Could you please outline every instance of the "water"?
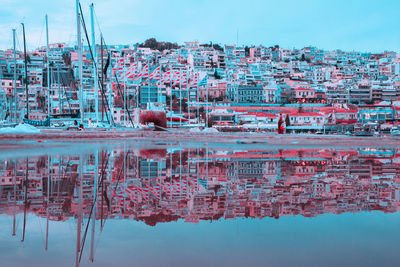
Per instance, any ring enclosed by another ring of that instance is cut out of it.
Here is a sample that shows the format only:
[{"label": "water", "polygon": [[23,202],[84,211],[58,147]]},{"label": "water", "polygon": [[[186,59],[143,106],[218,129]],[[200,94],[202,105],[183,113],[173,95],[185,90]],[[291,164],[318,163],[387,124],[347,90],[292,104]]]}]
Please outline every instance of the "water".
[{"label": "water", "polygon": [[4,151],[0,157],[0,257],[2,266],[226,266],[399,266],[400,216],[398,212],[400,201],[400,150],[396,148],[365,147],[359,148],[267,148],[217,145],[209,147],[184,146],[167,144],[147,145],[132,143],[95,144],[65,144],[26,150]]}]

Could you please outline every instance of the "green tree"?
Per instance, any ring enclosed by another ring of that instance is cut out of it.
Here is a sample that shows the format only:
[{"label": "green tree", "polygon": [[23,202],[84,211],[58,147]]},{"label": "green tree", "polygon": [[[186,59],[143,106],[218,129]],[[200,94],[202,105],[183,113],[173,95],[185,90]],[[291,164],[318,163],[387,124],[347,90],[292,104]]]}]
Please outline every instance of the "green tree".
[{"label": "green tree", "polygon": [[246,46],[245,47],[245,55],[247,58],[250,54],[250,47]]},{"label": "green tree", "polygon": [[290,119],[288,114],[287,114],[285,119],[286,127],[289,126],[290,126]]},{"label": "green tree", "polygon": [[214,123],[213,120],[212,116],[209,115],[208,118],[208,126],[209,128],[213,126]]},{"label": "green tree", "polygon": [[217,79],[221,79],[221,77],[218,73],[216,69],[214,72],[214,78]]}]

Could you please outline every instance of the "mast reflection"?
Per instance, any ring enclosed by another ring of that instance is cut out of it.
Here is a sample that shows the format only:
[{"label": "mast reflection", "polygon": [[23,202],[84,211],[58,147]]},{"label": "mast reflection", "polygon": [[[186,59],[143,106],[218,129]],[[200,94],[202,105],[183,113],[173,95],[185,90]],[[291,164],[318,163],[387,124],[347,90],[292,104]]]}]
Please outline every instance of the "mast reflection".
[{"label": "mast reflection", "polygon": [[[400,151],[396,149],[364,148],[352,150],[317,149],[261,150],[229,150],[169,147],[149,149],[125,146],[119,149],[103,150],[83,155],[45,155],[34,158],[8,159],[0,161],[0,179],[1,193],[0,212],[13,216],[12,235],[22,236],[22,241],[29,237],[29,233],[25,233],[26,215],[31,214],[46,219],[46,234],[45,249],[48,249],[48,237],[52,221],[65,221],[71,218],[77,219],[76,246],[76,266],[79,266],[85,246],[89,246],[89,258],[93,263],[96,223],[99,232],[103,231],[108,219],[132,219],[153,226],[163,222],[182,220],[194,223],[204,220],[234,219],[243,217],[260,218],[298,215],[313,217],[326,213],[340,214],[346,212],[374,211],[395,212],[399,210],[400,196]],[[24,214],[23,230],[16,229],[15,216],[19,214]]]}]

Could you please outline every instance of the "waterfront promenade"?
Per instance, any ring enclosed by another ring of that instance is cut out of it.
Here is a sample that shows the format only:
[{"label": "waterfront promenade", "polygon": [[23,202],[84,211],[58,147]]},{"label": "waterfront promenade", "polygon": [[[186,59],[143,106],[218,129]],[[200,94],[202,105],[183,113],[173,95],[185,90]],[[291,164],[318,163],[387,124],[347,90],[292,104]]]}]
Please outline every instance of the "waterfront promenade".
[{"label": "waterfront promenade", "polygon": [[276,133],[218,132],[193,132],[178,130],[167,132],[150,131],[146,130],[120,131],[79,131],[69,132],[53,130],[43,130],[39,133],[29,134],[0,134],[0,148],[12,144],[17,147],[19,146],[24,147],[26,144],[18,142],[24,140],[33,143],[43,144],[55,142],[64,142],[68,143],[79,142],[125,142],[125,141],[155,144],[188,143],[192,143],[203,146],[211,144],[234,144],[240,146],[252,145],[261,146],[327,146],[331,147],[364,146],[379,146],[384,147],[388,146],[395,147],[400,146],[400,137],[391,137],[390,135],[361,137],[359,136],[334,135],[300,134],[285,134],[279,135]]}]

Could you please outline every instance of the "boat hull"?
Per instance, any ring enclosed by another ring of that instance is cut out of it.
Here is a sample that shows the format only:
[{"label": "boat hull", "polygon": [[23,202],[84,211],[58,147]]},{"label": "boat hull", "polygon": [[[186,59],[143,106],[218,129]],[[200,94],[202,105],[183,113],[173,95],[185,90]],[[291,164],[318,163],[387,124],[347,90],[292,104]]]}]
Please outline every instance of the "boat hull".
[{"label": "boat hull", "polygon": [[50,118],[46,118],[45,120],[34,120],[26,119],[26,117],[23,121],[28,124],[35,126],[50,126]]}]

